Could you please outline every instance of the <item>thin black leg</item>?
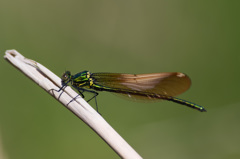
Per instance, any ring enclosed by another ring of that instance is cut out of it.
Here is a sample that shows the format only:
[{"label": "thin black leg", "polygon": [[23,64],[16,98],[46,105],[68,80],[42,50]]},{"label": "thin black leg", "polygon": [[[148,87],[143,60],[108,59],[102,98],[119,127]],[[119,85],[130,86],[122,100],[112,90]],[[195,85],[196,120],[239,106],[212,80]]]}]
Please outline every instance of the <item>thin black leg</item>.
[{"label": "thin black leg", "polygon": [[[96,96],[97,98],[98,94],[98,93],[94,91],[88,90],[83,88],[79,88],[74,86],[73,87],[78,90],[79,94],[75,97],[68,103],[70,103],[78,97],[79,95],[83,98],[85,98],[84,94],[83,94],[85,91],[90,93],[94,94],[93,97],[92,97],[88,100],[86,101],[88,102],[92,100],[94,97],[95,99],[96,109],[99,114],[97,102]],[[55,91],[59,92],[67,86],[67,83],[63,84],[63,86],[58,90]]]},{"label": "thin black leg", "polygon": [[[79,96],[80,94],[82,98],[86,98],[85,97],[83,94],[84,92],[88,92],[94,94],[93,97],[92,97],[88,100],[87,101],[87,102],[91,101],[94,97],[95,99],[96,108],[97,112],[99,112],[98,109],[97,101],[96,97],[98,96],[98,93],[94,91],[89,90],[81,88],[75,87],[78,91],[79,92]],[[73,100],[77,98],[75,96],[75,98]]]}]

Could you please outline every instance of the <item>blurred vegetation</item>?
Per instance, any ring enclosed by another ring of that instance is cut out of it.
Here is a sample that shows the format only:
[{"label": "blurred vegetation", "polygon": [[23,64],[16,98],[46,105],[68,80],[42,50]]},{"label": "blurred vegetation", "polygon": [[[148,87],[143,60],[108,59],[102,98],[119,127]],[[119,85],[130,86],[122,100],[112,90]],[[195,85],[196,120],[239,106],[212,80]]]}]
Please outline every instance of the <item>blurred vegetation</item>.
[{"label": "blurred vegetation", "polygon": [[[179,97],[203,105],[209,112],[202,113],[171,102],[150,103],[136,103],[121,99],[109,93],[101,93],[98,97],[99,109],[104,118],[116,129],[137,152],[145,158],[192,159],[240,159],[240,120],[239,75],[240,62],[239,1],[189,1],[185,0],[161,1],[112,1],[108,0],[100,1],[73,0],[67,1],[61,1],[1,0],[0,5],[0,50],[2,57],[7,49],[15,49],[26,57],[40,62],[60,76],[66,70],[76,73],[85,70],[93,72],[146,73],[163,72],[184,72],[192,78],[192,88]],[[62,159],[69,158],[73,159],[82,158],[119,158],[108,146],[108,145],[80,120],[43,91],[36,85],[1,58],[0,60],[1,82],[0,131],[1,151],[7,159],[30,159],[55,158]],[[95,102],[90,102],[93,106]]]}]

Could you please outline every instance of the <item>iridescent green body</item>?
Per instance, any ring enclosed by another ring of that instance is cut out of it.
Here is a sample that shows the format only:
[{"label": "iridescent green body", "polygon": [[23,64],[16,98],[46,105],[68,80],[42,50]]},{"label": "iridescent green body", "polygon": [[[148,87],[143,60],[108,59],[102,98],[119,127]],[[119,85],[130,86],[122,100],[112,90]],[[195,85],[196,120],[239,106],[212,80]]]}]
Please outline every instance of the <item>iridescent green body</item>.
[{"label": "iridescent green body", "polygon": [[88,71],[84,71],[73,75],[67,70],[62,77],[62,83],[63,87],[70,83],[75,88],[79,91],[80,95],[84,98],[83,92],[85,91],[90,92],[95,94],[89,101],[94,98],[98,95],[97,91],[105,91],[119,94],[128,98],[132,100],[139,101],[153,101],[166,100],[175,102],[198,110],[202,112],[206,110],[202,106],[174,97],[175,96],[180,94],[186,91],[190,87],[191,83],[190,78],[186,75],[182,73],[175,72],[171,73],[164,73],[142,74],[137,74],[139,75],[131,74],[107,73],[91,73]]}]

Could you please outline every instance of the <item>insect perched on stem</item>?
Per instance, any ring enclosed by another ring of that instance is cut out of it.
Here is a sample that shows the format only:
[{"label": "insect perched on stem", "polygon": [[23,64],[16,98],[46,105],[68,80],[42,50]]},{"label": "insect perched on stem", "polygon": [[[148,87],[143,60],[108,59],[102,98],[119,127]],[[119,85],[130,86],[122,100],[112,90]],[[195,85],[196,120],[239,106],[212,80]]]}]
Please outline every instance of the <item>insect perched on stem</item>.
[{"label": "insect perched on stem", "polygon": [[140,74],[131,74],[109,73],[90,73],[89,71],[85,71],[78,73],[74,75],[71,75],[70,71],[66,71],[62,76],[62,87],[60,90],[65,87],[69,83],[78,90],[80,95],[84,98],[83,93],[86,91],[94,94],[94,96],[88,100],[88,102],[94,98],[97,106],[96,96],[98,95],[98,91],[105,91],[115,93],[126,97],[132,100],[139,101],[149,102],[154,101],[166,100],[181,104],[203,112],[206,111],[202,106],[193,103],[182,99],[174,97],[184,92],[190,88],[191,82],[190,78],[186,74],[176,72],[164,73]]}]

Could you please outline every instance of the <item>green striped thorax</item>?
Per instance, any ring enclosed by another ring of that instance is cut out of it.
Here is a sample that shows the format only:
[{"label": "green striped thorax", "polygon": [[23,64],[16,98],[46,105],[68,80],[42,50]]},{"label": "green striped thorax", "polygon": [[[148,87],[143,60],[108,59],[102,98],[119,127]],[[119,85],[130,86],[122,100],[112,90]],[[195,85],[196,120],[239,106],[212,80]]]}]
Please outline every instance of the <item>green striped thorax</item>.
[{"label": "green striped thorax", "polygon": [[74,75],[71,75],[70,71],[65,71],[61,78],[62,80],[62,85],[65,85],[70,82],[71,84],[72,85],[78,87],[85,87],[90,88],[90,87],[92,84],[92,78],[90,78],[91,73],[88,71],[83,71]]}]

